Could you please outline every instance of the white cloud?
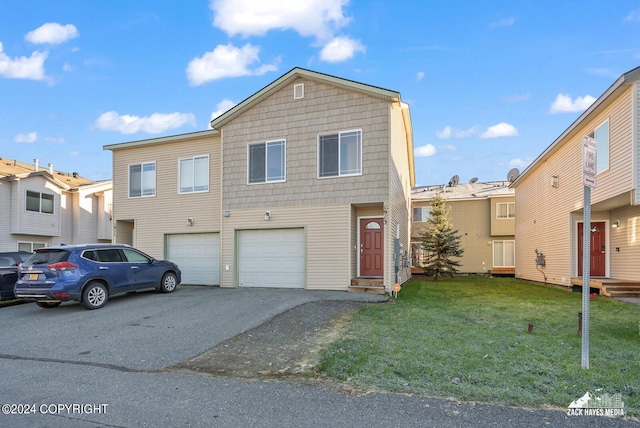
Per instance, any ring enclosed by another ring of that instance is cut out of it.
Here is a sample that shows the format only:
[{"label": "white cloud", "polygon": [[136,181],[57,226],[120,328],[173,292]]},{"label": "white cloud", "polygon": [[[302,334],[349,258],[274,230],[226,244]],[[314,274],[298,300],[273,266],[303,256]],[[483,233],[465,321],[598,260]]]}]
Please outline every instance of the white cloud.
[{"label": "white cloud", "polygon": [[350,19],[343,14],[343,7],[348,4],[350,0],[281,0],[275,1],[253,0],[210,0],[210,7],[214,13],[213,25],[224,31],[230,36],[241,35],[245,37],[252,36],[262,36],[271,30],[292,30],[304,37],[314,36],[317,40],[325,40],[331,38],[336,31],[349,23]]},{"label": "white cloud", "polygon": [[425,74],[423,71],[418,71],[420,72],[417,72],[416,76],[416,80],[419,81],[420,81],[424,78]]},{"label": "white cloud", "polygon": [[366,49],[359,40],[352,39],[345,36],[340,36],[335,38],[325,45],[320,54],[321,60],[333,63],[347,60],[353,57],[356,52],[365,52]]},{"label": "white cloud", "polygon": [[640,9],[637,9],[632,11],[625,17],[624,21],[640,21]]},{"label": "white cloud", "polygon": [[248,66],[259,61],[259,47],[248,43],[239,49],[231,44],[225,45],[218,45],[212,52],[207,52],[201,57],[195,58],[189,62],[186,71],[190,85],[197,86],[213,80],[229,77],[234,77],[250,75],[261,75],[267,72],[277,70],[276,65],[272,64],[262,65],[256,69],[252,69]]},{"label": "white cloud", "polygon": [[456,151],[457,149],[457,147],[456,146],[447,144],[448,145],[442,145],[439,147],[445,150],[452,151]]},{"label": "white cloud", "polygon": [[167,114],[159,113],[153,113],[151,116],[143,117],[128,115],[119,115],[116,111],[111,111],[102,114],[95,122],[95,126],[101,130],[116,131],[126,134],[130,134],[138,132],[145,132],[151,134],[155,134],[163,132],[170,129],[178,128],[186,124],[190,124],[191,126],[195,126],[195,116],[190,113],[171,113]]},{"label": "white cloud", "polygon": [[497,21],[491,23],[490,26],[495,28],[496,27],[512,26],[515,23],[516,19],[512,17],[508,18],[504,18]]},{"label": "white cloud", "polygon": [[417,157],[429,157],[435,155],[437,151],[435,146],[431,144],[427,144],[425,145],[420,147],[416,147],[414,150],[414,156]]},{"label": "white cloud", "polygon": [[78,37],[79,34],[76,27],[71,24],[63,25],[56,23],[46,23],[38,28],[28,33],[24,38],[28,41],[35,44],[60,44],[74,38]]},{"label": "white cloud", "polygon": [[44,52],[34,51],[30,57],[21,57],[12,59],[3,52],[3,46],[0,41],[0,77],[22,79],[41,80],[45,79],[44,62],[48,56],[48,52]]},{"label": "white cloud", "polygon": [[567,94],[558,94],[551,106],[550,111],[551,114],[559,113],[572,112],[578,112],[586,110],[596,99],[592,96],[586,95],[583,97],[578,97],[574,100]]},{"label": "white cloud", "polygon": [[511,167],[520,168],[524,168],[530,164],[531,163],[531,159],[527,158],[523,159],[519,158],[514,158],[507,163]]},{"label": "white cloud", "polygon": [[24,143],[31,144],[36,142],[38,137],[38,136],[37,132],[28,132],[30,133],[16,135],[14,139],[16,143]]},{"label": "white cloud", "polygon": [[212,112],[211,115],[211,120],[215,119],[216,118],[230,109],[236,105],[237,104],[228,99],[223,99],[223,100],[219,102],[216,106],[216,111]]},{"label": "white cloud", "polygon": [[463,138],[471,136],[477,134],[480,130],[480,126],[475,126],[470,128],[466,130],[455,129],[450,126],[446,126],[442,131],[437,131],[436,134],[440,139],[459,138]]},{"label": "white cloud", "polygon": [[491,126],[484,132],[480,136],[480,138],[487,139],[491,138],[506,137],[511,137],[519,135],[518,130],[513,125],[503,122],[492,126]]}]

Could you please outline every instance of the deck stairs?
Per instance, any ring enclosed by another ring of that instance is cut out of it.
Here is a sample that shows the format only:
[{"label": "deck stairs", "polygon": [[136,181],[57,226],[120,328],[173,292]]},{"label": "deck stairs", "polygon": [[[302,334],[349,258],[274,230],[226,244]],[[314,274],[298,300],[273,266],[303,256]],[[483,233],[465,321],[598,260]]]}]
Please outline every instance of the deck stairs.
[{"label": "deck stairs", "polygon": [[349,287],[349,292],[364,292],[376,294],[385,294],[386,292],[382,278],[364,278],[361,277],[357,278],[353,278]]},{"label": "deck stairs", "polygon": [[[598,278],[590,278],[590,288],[599,289],[601,295],[612,297],[636,297],[640,298],[640,281],[634,281],[610,279]],[[583,283],[583,277],[579,277],[577,278],[572,278],[572,285],[582,287]]]}]

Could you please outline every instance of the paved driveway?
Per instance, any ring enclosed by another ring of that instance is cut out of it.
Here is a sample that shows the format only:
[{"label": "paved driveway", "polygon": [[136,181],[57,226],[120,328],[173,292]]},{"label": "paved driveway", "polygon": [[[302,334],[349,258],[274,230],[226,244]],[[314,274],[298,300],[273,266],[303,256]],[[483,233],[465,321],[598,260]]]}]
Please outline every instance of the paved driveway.
[{"label": "paved driveway", "polygon": [[385,297],[361,293],[275,289],[229,289],[181,286],[172,294],[149,292],[132,294],[112,299],[102,309],[89,311],[74,303],[66,303],[54,309],[43,309],[31,303],[0,309],[0,353],[2,357],[40,361],[81,363],[137,371],[156,370],[182,362],[199,354],[298,305],[315,300],[338,300],[343,299],[375,301]]}]

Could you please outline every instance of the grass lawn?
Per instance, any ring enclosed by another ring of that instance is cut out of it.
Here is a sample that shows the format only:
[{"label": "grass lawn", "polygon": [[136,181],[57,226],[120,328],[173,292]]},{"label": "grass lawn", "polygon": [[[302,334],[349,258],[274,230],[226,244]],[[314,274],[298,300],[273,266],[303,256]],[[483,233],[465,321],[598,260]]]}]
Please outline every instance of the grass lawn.
[{"label": "grass lawn", "polygon": [[[430,281],[409,281],[392,303],[369,306],[357,314],[340,338],[323,351],[319,368],[322,373],[359,388],[382,391],[402,392],[528,407],[558,407],[563,409],[588,391],[598,396],[621,393],[627,415],[640,415],[640,337],[638,333],[640,306],[620,302],[600,296],[590,301],[590,370],[581,369],[581,338],[578,332],[578,314],[582,309],[582,295],[539,285],[521,283],[512,278],[490,278],[479,276],[460,276],[450,280]],[[528,323],[534,323],[532,334],[528,334]]]}]

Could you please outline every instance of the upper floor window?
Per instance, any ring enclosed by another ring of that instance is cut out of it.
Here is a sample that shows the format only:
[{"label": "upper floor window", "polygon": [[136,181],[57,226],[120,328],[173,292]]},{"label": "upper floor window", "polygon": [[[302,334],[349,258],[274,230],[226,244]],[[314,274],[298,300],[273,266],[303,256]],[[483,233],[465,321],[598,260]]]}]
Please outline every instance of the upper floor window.
[{"label": "upper floor window", "polygon": [[204,155],[179,160],[179,193],[184,193],[205,192],[209,190],[209,155]]},{"label": "upper floor window", "polygon": [[54,195],[48,194],[32,191],[26,191],[26,210],[36,212],[52,214],[54,213]]},{"label": "upper floor window", "polygon": [[510,202],[506,203],[496,203],[496,219],[508,219],[515,218],[515,202]]},{"label": "upper floor window", "polygon": [[609,168],[609,122],[608,120],[594,130],[594,134],[591,136],[596,140],[597,148],[597,168],[596,172],[599,173]]},{"label": "upper floor window", "polygon": [[414,207],[413,210],[413,221],[416,222],[425,222],[429,220],[430,218],[431,206],[424,206],[422,207]]},{"label": "upper floor window", "polygon": [[318,150],[318,174],[319,178],[354,175],[360,175],[362,172],[362,134],[361,130],[341,132],[337,134],[323,135],[319,137]]},{"label": "upper floor window", "polygon": [[146,163],[134,164],[129,165],[129,197],[133,198],[136,197],[147,197],[156,195],[156,166],[155,162],[150,162]]},{"label": "upper floor window", "polygon": [[248,184],[271,182],[280,182],[285,181],[285,174],[286,144],[285,140],[277,140],[264,143],[248,144]]}]

